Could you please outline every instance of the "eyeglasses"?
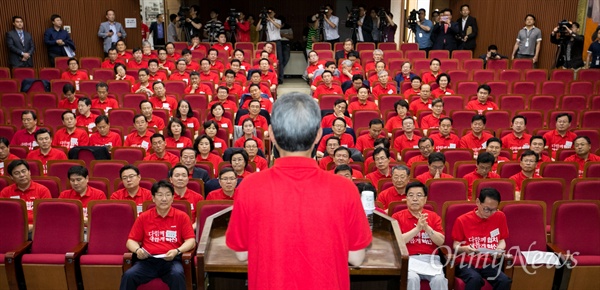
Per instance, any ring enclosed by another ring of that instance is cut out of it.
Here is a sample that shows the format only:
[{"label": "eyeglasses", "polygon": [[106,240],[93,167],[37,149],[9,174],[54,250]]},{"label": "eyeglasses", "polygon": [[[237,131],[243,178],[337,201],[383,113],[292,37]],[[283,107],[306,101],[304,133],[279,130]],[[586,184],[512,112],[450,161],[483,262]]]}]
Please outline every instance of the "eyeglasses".
[{"label": "eyeglasses", "polygon": [[407,194],[407,197],[411,199],[416,198],[420,199],[424,197],[424,194],[420,193],[416,193],[418,194]]},{"label": "eyeglasses", "polygon": [[127,176],[122,176],[122,179],[125,180],[130,180],[138,176],[140,176],[136,174],[132,174]]},{"label": "eyeglasses", "polygon": [[237,178],[220,178],[221,181],[226,182],[230,182],[237,181]]},{"label": "eyeglasses", "polygon": [[382,156],[384,157],[378,157],[374,158],[374,161],[383,161],[388,160],[388,157]]},{"label": "eyeglasses", "polygon": [[483,207],[482,210],[487,213],[494,213],[499,210],[496,208],[497,209],[492,209],[488,207]]}]

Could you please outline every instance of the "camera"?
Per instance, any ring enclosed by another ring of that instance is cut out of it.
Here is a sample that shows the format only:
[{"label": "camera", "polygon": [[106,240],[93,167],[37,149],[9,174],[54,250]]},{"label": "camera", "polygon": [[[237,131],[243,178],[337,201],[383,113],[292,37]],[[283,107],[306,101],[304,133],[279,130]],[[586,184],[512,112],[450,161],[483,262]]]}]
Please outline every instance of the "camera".
[{"label": "camera", "polygon": [[358,8],[353,8],[350,12],[350,16],[348,20],[348,22],[355,24],[357,23],[360,17],[360,13]]},{"label": "camera", "polygon": [[416,31],[417,23],[416,24],[418,17],[417,19],[419,12],[415,9],[413,9],[413,10],[409,12],[409,16],[407,20],[408,26],[414,33]]},{"label": "camera", "polygon": [[494,52],[490,52],[490,58],[494,59],[495,58],[499,55],[498,54]]},{"label": "camera", "polygon": [[259,16],[261,19],[263,23],[267,21],[267,18],[270,11],[265,7],[262,7],[261,12],[260,10]]},{"label": "camera", "polygon": [[236,23],[236,19],[238,19],[240,15],[240,12],[237,12],[235,8],[231,8],[229,12],[229,16],[227,17],[227,21],[232,28],[232,30],[235,29]]},{"label": "camera", "polygon": [[567,29],[567,28],[570,29],[572,28],[572,24],[571,22],[566,20],[563,20],[558,23],[559,31],[561,38],[567,37],[571,35],[570,34]]},{"label": "camera", "polygon": [[321,14],[325,14],[329,12],[329,11],[326,6],[321,6],[319,12]]},{"label": "camera", "polygon": [[381,9],[380,7],[377,13],[378,17],[382,20],[385,20],[387,17],[387,13],[385,9],[386,8],[381,7]]}]

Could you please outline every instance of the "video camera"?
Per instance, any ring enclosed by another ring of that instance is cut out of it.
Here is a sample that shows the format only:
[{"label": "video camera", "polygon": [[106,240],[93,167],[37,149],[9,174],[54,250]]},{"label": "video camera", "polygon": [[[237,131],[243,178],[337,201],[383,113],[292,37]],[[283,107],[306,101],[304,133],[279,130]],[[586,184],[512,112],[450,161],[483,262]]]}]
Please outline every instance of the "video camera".
[{"label": "video camera", "polygon": [[559,31],[561,38],[565,38],[570,37],[570,33],[568,33],[567,28],[570,29],[572,28],[572,24],[571,22],[566,20],[563,20],[558,23]]},{"label": "video camera", "polygon": [[319,12],[319,14],[325,14],[329,12],[329,8],[328,10],[326,6],[321,6]]},{"label": "video camera", "polygon": [[415,9],[413,9],[413,10],[409,12],[409,16],[407,19],[407,23],[409,28],[414,32],[416,31],[417,23],[416,24],[418,17],[417,19],[419,12]]},{"label": "video camera", "polygon": [[184,6],[180,6],[177,16],[179,17],[179,21],[181,25],[185,24],[186,20],[187,16],[188,17],[190,9],[190,7]]},{"label": "video camera", "polygon": [[263,23],[265,23],[267,19],[268,15],[270,11],[265,7],[262,7],[261,12],[260,10],[259,16],[261,19]]},{"label": "video camera", "polygon": [[347,22],[354,24],[356,24],[358,21],[360,17],[360,12],[358,8],[353,8],[351,9],[353,10],[349,11],[350,15]]},{"label": "video camera", "polygon": [[237,12],[235,8],[231,8],[229,12],[229,16],[227,17],[227,21],[232,29],[234,29],[236,25],[236,19],[238,19],[240,15],[240,12]]}]

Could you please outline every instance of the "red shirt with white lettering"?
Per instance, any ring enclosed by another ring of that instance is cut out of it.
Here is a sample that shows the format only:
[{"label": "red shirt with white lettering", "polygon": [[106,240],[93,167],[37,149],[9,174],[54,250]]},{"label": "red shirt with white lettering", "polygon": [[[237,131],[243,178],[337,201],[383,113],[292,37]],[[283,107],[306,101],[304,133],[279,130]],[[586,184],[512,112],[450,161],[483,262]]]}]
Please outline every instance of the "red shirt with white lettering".
[{"label": "red shirt with white lettering", "polygon": [[61,79],[68,80],[78,81],[83,80],[88,80],[89,78],[88,74],[84,71],[79,70],[75,73],[70,72],[72,71],[66,71],[62,73],[61,78]]},{"label": "red shirt with white lettering", "polygon": [[336,94],[343,95],[343,92],[341,87],[337,85],[334,84],[330,87],[324,84],[320,84],[314,92],[313,94],[313,98],[318,99],[318,97],[322,94]]},{"label": "red shirt with white lettering", "polygon": [[400,152],[404,149],[407,148],[418,148],[418,140],[421,138],[415,134],[414,133],[411,139],[408,138],[406,134],[402,134],[401,136],[397,137],[394,141],[393,148]]},{"label": "red shirt with white lettering", "polygon": [[511,150],[513,154],[512,158],[516,161],[518,151],[522,149],[527,149],[531,148],[529,142],[532,135],[523,132],[521,138],[519,138],[513,133],[511,133],[506,135],[501,139],[502,143],[502,148],[506,148]]},{"label": "red shirt with white lettering", "polygon": [[418,111],[430,111],[431,109],[432,103],[432,99],[430,98],[425,102],[420,98],[410,102],[409,109],[412,112],[413,116],[417,116]]},{"label": "red shirt with white lettering", "polygon": [[577,136],[576,134],[570,131],[567,131],[564,136],[561,136],[556,129],[543,134],[543,137],[546,141],[546,146],[552,149],[552,158],[556,158],[556,153],[558,149],[568,149],[572,148],[574,140]]},{"label": "red shirt with white lettering", "polygon": [[165,109],[169,110],[170,117],[171,116],[173,116],[173,112],[177,109],[177,101],[174,97],[166,96],[164,100],[162,100],[157,97],[153,97],[149,98],[149,100],[152,104],[154,109]]},{"label": "red shirt with white lettering", "polygon": [[348,112],[352,115],[354,111],[359,110],[379,110],[378,106],[373,102],[368,100],[367,99],[365,103],[364,104],[359,101],[355,101],[350,103],[348,107]]},{"label": "red shirt with white lettering", "polygon": [[212,81],[214,85],[219,83],[219,74],[212,71],[207,71],[209,72],[200,72],[200,79],[203,81]]},{"label": "red shirt with white lettering", "polygon": [[148,61],[143,60],[143,59],[139,62],[138,62],[133,58],[131,58],[127,63],[127,67],[128,69],[137,70],[148,67]]},{"label": "red shirt with white lettering", "polygon": [[29,150],[33,150],[34,147],[38,145],[35,139],[35,132],[41,128],[36,126],[33,132],[29,133],[26,129],[22,129],[15,132],[11,141],[10,144],[18,146],[25,146],[29,148]]},{"label": "red shirt with white lettering", "polygon": [[[234,142],[234,146],[232,147],[240,148],[244,148],[244,144],[247,139],[243,136],[239,138]],[[264,152],[264,145],[262,140],[255,136],[253,136],[252,139],[256,141],[258,145],[256,146]]]},{"label": "red shirt with white lettering", "polygon": [[[428,234],[423,229],[409,241],[405,241],[409,256],[410,255],[417,255],[421,254],[428,255],[435,253],[438,246],[433,242]],[[415,228],[419,220],[407,209],[398,212],[394,213],[392,217],[398,221],[401,232],[405,233]],[[422,209],[421,214],[427,214],[427,223],[433,231],[443,234],[442,221],[439,215],[435,212],[424,209]]]},{"label": "red shirt with white lettering", "polygon": [[396,94],[397,92],[397,87],[393,84],[389,82],[385,85],[384,87],[382,83],[380,83],[372,88],[372,95],[376,98],[377,98],[381,95],[388,94]]},{"label": "red shirt with white lettering", "polygon": [[195,238],[195,234],[189,216],[184,212],[171,207],[165,217],[159,215],[156,208],[148,210],[140,214],[134,223],[130,232],[128,238],[139,243],[148,253],[152,255],[165,254],[169,251],[180,247],[186,240]]},{"label": "red shirt with white lettering", "polygon": [[480,149],[486,149],[482,146],[484,146],[488,139],[493,137],[492,135],[484,131],[482,134],[480,138],[476,137],[473,133],[472,131],[460,138],[459,148],[463,148],[472,149],[475,155],[477,155]]},{"label": "red shirt with white lettering", "polygon": [[104,146],[109,145],[113,147],[121,147],[122,145],[122,140],[121,135],[115,132],[109,131],[109,132],[106,136],[102,136],[99,132],[95,132],[90,135],[89,140],[89,146]]},{"label": "red shirt with white lettering", "polygon": [[143,136],[140,136],[137,130],[127,135],[124,144],[125,147],[140,147],[146,149],[144,150],[148,150],[150,147],[151,142],[150,138],[153,134],[151,131],[147,130]]},{"label": "red shirt with white lettering", "polygon": [[99,116],[93,113],[89,113],[91,114],[87,117],[83,115],[78,115],[76,118],[76,126],[81,127],[86,127],[88,128],[88,132],[92,132],[92,129],[96,127],[95,123],[95,119]]},{"label": "red shirt with white lettering", "polygon": [[233,200],[236,194],[237,190],[237,187],[233,194],[234,195],[230,196],[226,195],[221,187],[220,189],[214,190],[210,192],[209,193],[206,198],[206,200]]},{"label": "red shirt with white lettering", "polygon": [[58,108],[60,108],[72,111],[74,113],[78,112],[77,111],[79,98],[75,97],[73,101],[74,102],[68,102],[70,101],[66,98],[63,99],[59,101],[58,106]]},{"label": "red shirt with white lettering", "polygon": [[599,156],[595,154],[589,153],[588,158],[586,159],[581,158],[579,155],[575,154],[570,156],[565,159],[565,162],[577,162],[579,168],[578,173],[578,177],[581,178],[583,177],[583,172],[585,167],[585,163],[587,162],[600,161],[600,156]]},{"label": "red shirt with white lettering", "polygon": [[33,223],[33,204],[36,199],[51,199],[52,197],[49,190],[44,186],[36,182],[31,181],[29,188],[23,191],[18,188],[17,184],[12,184],[4,188],[0,192],[0,197],[5,198],[18,198],[25,201],[27,209],[28,219],[28,223],[31,224]]},{"label": "red shirt with white lettering", "polygon": [[84,130],[76,127],[72,134],[67,133],[67,128],[61,128],[56,131],[53,138],[52,146],[57,147],[64,147],[70,149],[77,146],[89,146],[89,137],[88,133]]},{"label": "red shirt with white lettering", "polygon": [[87,185],[87,190],[83,196],[79,193],[72,189],[66,190],[61,192],[58,198],[67,199],[73,199],[81,201],[83,208],[84,219],[88,217],[87,212],[87,206],[90,201],[95,200],[107,200],[106,194],[102,191]]},{"label": "red shirt with white lettering", "polygon": [[466,110],[477,110],[479,115],[483,115],[483,111],[492,110],[498,110],[498,109],[497,105],[493,102],[489,100],[482,104],[479,100],[472,100],[467,103]]},{"label": "red shirt with white lettering", "polygon": [[440,133],[436,133],[429,136],[434,142],[434,147],[436,151],[436,152],[440,152],[442,149],[451,148],[457,148],[459,147],[460,139],[456,134],[451,133],[447,136],[443,137]]},{"label": "red shirt with white lettering", "polygon": [[446,116],[442,114],[441,113],[439,118],[436,117],[432,114],[428,114],[430,115],[427,115],[421,119],[421,127],[422,129],[437,128],[439,127],[439,121],[440,119],[445,117]]},{"label": "red shirt with white lettering", "polygon": [[147,120],[149,129],[151,127],[157,128],[156,129],[159,131],[163,130],[165,127],[165,123],[163,119],[159,117],[153,115],[151,120]]},{"label": "red shirt with white lettering", "polygon": [[268,130],[268,123],[265,117],[258,115],[254,118],[250,118],[252,117],[248,114],[241,117],[238,122],[238,125],[242,126],[244,120],[248,119],[252,119],[256,128],[260,128],[264,130],[264,131]]},{"label": "red shirt with white lettering", "polygon": [[106,98],[103,103],[99,98],[93,98],[91,108],[97,108],[103,110],[107,114],[110,109],[114,109],[119,108],[119,105],[117,100],[112,98]]},{"label": "red shirt with white lettering", "polygon": [[165,151],[164,155],[161,159],[157,154],[158,153],[153,153],[149,155],[146,155],[143,160],[146,161],[165,161],[170,163],[173,167],[179,163],[179,157],[167,151]]},{"label": "red shirt with white lettering", "polygon": [[110,195],[110,200],[130,200],[135,202],[137,206],[142,206],[143,202],[147,201],[152,200],[152,196],[151,191],[147,189],[142,187],[138,187],[138,191],[136,193],[133,197],[129,194],[126,188],[124,188],[117,190]]},{"label": "red shirt with white lettering", "polygon": [[65,153],[59,149],[51,148],[47,154],[45,155],[41,153],[41,149],[36,149],[28,153],[26,159],[29,159],[40,160],[43,166],[43,174],[47,176],[47,161],[50,160],[66,160],[68,159]]},{"label": "red shirt with white lettering", "polygon": [[184,136],[180,136],[176,141],[174,137],[165,137],[165,139],[166,147],[175,148],[182,148],[193,147],[193,143],[190,138]]}]

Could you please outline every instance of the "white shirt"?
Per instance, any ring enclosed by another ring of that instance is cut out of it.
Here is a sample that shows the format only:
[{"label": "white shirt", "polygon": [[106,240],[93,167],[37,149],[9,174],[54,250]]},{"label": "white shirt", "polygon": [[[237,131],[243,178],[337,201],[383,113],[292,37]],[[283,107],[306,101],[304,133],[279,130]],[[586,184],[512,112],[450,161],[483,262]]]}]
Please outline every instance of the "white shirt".
[{"label": "white shirt", "polygon": [[[363,42],[364,40],[362,30],[362,25],[357,27],[357,42]],[[364,16],[360,17],[358,21],[360,21],[364,26],[364,21],[366,14]]]},{"label": "white shirt", "polygon": [[333,23],[336,27],[334,28],[333,29],[330,25],[326,20],[324,23],[325,40],[332,40],[340,38],[338,30],[339,18],[336,16],[332,15],[329,17],[329,21]]},{"label": "white shirt", "polygon": [[[281,40],[281,36],[280,29],[276,27],[273,23],[267,20],[267,37],[268,41],[274,41]],[[274,19],[274,22],[281,26],[281,20],[277,19]],[[262,27],[262,22],[261,25]]]},{"label": "white shirt", "polygon": [[109,30],[111,30],[113,31],[113,35],[111,37],[111,42],[115,43],[119,41],[119,38],[117,34],[119,32],[116,30],[116,26],[113,22],[112,25],[109,21]]}]

